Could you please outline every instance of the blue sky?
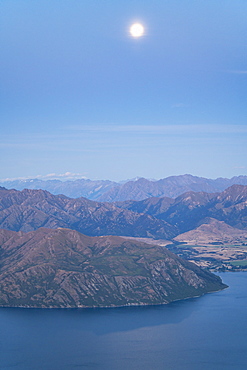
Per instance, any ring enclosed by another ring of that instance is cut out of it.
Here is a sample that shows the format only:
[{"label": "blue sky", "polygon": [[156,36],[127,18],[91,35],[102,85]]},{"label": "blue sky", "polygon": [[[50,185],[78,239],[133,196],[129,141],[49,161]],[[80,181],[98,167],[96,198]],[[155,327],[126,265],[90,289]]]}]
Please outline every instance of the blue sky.
[{"label": "blue sky", "polygon": [[[0,70],[1,88],[1,138],[0,142],[1,160],[1,179],[10,178],[44,176],[51,173],[62,175],[68,172],[93,179],[104,179],[119,180],[140,176],[157,179],[185,173],[207,177],[230,177],[247,173],[247,0],[178,0],[126,1],[120,0],[51,0],[2,0],[0,20],[1,28],[0,44],[1,50]],[[134,40],[129,33],[129,26],[137,21],[145,26],[145,36]]]}]

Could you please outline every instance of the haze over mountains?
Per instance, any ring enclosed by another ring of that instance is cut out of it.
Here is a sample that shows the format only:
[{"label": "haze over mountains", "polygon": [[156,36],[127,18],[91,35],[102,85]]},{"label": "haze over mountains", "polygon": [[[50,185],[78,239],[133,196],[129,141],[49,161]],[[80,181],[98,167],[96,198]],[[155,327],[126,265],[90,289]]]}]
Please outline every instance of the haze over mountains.
[{"label": "haze over mountains", "polygon": [[46,190],[55,195],[62,194],[72,198],[76,198],[83,197],[93,200],[97,200],[102,195],[110,189],[115,186],[121,186],[118,183],[106,180],[98,180],[92,181],[88,179],[66,180],[68,181],[53,180],[27,179],[25,180],[20,180],[6,181],[0,182],[0,186],[10,189],[22,190],[25,189],[39,189]]},{"label": "haze over mountains", "polygon": [[63,194],[72,198],[84,197],[93,200],[112,202],[130,200],[143,200],[150,197],[167,197],[174,198],[188,191],[205,192],[211,193],[224,191],[227,187],[236,184],[243,185],[247,185],[247,176],[237,176],[230,179],[224,178],[210,179],[189,175],[182,175],[178,176],[172,176],[159,180],[150,180],[143,178],[139,178],[119,183],[107,180],[97,180],[81,179],[72,181],[48,180],[47,181],[36,179],[5,181],[0,182],[0,186],[10,189],[23,190],[24,188],[31,189],[41,189],[46,190],[56,195]]},{"label": "haze over mountains", "polygon": [[214,180],[188,175],[182,175],[180,176],[174,176],[156,181],[149,180],[141,178],[136,181],[127,182],[119,187],[113,187],[101,196],[99,200],[111,202],[130,200],[143,200],[150,197],[164,197],[175,198],[184,193],[189,191],[213,193],[222,191],[234,184],[238,184],[247,185],[247,176],[241,176],[230,179],[223,179],[221,178]]}]

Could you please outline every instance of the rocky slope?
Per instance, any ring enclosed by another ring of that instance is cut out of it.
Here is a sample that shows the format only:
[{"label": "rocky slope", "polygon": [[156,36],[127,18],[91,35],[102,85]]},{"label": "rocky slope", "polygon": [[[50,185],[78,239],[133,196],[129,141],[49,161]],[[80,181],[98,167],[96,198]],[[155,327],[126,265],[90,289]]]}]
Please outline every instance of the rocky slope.
[{"label": "rocky slope", "polygon": [[175,201],[174,199],[166,197],[158,198],[160,197],[152,197],[139,201],[132,200],[120,202],[116,202],[112,203],[119,207],[133,211],[139,213],[143,213],[151,215],[159,218],[162,214],[166,212]]},{"label": "rocky slope", "polygon": [[151,198],[141,201],[118,202],[117,205],[126,209],[133,210],[154,216],[154,217],[165,221],[177,227],[181,233],[191,230],[199,226],[204,218],[210,217],[224,222],[233,227],[241,229],[247,229],[247,186],[239,185],[233,185],[221,193],[189,192],[183,194],[175,199],[163,198]]},{"label": "rocky slope", "polygon": [[232,227],[228,225],[223,221],[219,221],[213,218],[205,218],[200,226],[193,230],[181,234],[174,238],[174,240],[180,242],[195,245],[220,244],[232,244],[247,243],[247,230],[242,230]]},{"label": "rocky slope", "polygon": [[68,229],[51,229],[42,228],[28,233],[1,230],[0,235],[0,306],[25,307],[94,307],[168,303],[174,300],[197,296],[205,293],[222,289],[226,287],[217,276],[202,270],[196,266],[174,255],[163,247],[159,247],[114,236],[96,237],[89,237]]},{"label": "rocky slope", "polygon": [[166,221],[159,220],[149,215],[138,213],[120,208],[110,203],[101,203],[88,200],[84,198],[73,199],[60,195],[55,196],[46,191],[24,189],[23,191],[11,190],[0,188],[0,228],[16,231],[31,231],[41,227],[56,228],[61,227],[70,228],[91,236],[106,235],[117,235],[160,238],[169,239],[178,234],[177,228],[168,224]]},{"label": "rocky slope", "polygon": [[91,236],[108,235],[113,235],[139,237],[152,237],[156,239],[171,239],[180,234],[194,229],[201,225],[204,219],[209,217],[226,223],[236,229],[247,229],[247,186],[239,185],[234,185],[221,193],[188,192],[174,199],[168,198],[151,198],[141,201],[129,201],[113,203],[102,203],[88,200],[84,198],[73,199],[60,195],[55,196],[46,191],[26,189],[22,191],[8,190],[0,187],[0,228],[16,231],[28,231],[35,230],[40,227],[47,227],[52,228],[63,227],[70,228]]}]

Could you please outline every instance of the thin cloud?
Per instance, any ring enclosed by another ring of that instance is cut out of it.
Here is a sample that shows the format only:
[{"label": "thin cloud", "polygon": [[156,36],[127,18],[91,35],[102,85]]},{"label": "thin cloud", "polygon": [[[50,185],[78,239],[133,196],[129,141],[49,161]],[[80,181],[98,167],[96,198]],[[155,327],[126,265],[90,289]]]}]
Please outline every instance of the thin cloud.
[{"label": "thin cloud", "polygon": [[66,172],[62,174],[60,174],[52,173],[44,175],[39,175],[22,177],[8,178],[0,179],[1,182],[13,181],[20,180],[31,180],[35,179],[44,180],[50,180],[59,179],[68,180],[83,179],[87,179],[87,177],[85,177],[85,174],[75,173],[70,172]]},{"label": "thin cloud", "polygon": [[213,124],[189,124],[181,125],[183,124],[176,125],[172,125],[167,125],[98,125],[94,126],[90,125],[78,125],[67,127],[67,129],[84,132],[130,132],[144,133],[171,134],[176,134],[181,133],[185,134],[198,133],[211,133],[218,134],[216,133],[224,134],[243,133],[247,133],[247,127],[242,125],[235,125]]},{"label": "thin cloud", "polygon": [[235,166],[232,168],[237,169],[246,169],[246,166]]},{"label": "thin cloud", "polygon": [[178,103],[174,104],[170,107],[175,108],[185,108],[189,107],[189,105],[182,103]]},{"label": "thin cloud", "polygon": [[42,175],[38,175],[37,178],[47,179],[55,179],[64,178],[68,179],[83,178],[87,178],[84,175],[84,174],[68,172],[66,172],[62,174],[50,173],[52,174]]},{"label": "thin cloud", "polygon": [[236,74],[247,74],[247,70],[228,70],[227,72],[229,73]]}]

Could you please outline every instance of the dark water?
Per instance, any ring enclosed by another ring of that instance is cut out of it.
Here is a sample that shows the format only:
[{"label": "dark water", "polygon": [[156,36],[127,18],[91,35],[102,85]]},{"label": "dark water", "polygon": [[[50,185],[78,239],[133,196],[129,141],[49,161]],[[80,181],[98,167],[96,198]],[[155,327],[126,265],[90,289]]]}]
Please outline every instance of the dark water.
[{"label": "dark water", "polygon": [[181,301],[162,306],[120,308],[108,309],[49,310],[29,309],[0,309],[0,369],[34,370],[38,369],[53,370],[87,369],[128,370],[137,369],[168,370],[172,369],[209,370],[247,369],[247,272],[220,274],[224,282],[231,286],[227,289],[198,298]]}]

